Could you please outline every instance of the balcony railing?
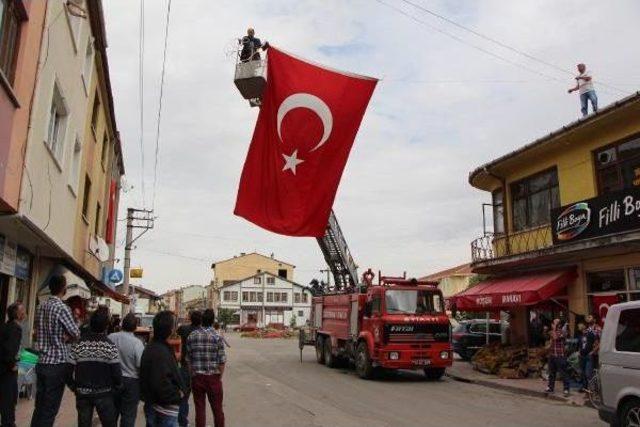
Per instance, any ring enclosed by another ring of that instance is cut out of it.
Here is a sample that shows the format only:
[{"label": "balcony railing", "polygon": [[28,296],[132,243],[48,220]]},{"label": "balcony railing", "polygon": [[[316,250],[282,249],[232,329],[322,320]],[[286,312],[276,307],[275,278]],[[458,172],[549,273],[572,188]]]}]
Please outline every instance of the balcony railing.
[{"label": "balcony railing", "polygon": [[523,254],[547,248],[553,245],[551,227],[548,225],[509,234],[487,234],[471,242],[472,261],[477,262],[493,260],[513,255]]}]

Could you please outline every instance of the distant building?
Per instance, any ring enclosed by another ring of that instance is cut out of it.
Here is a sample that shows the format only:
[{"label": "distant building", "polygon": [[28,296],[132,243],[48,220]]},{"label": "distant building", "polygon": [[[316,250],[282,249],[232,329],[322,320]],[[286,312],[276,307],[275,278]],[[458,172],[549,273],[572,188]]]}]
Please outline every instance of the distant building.
[{"label": "distant building", "polygon": [[472,272],[470,263],[466,263],[422,277],[420,280],[422,280],[438,282],[440,290],[442,291],[444,297],[447,298],[460,292],[468,288],[471,280],[476,275]]},{"label": "distant building", "polygon": [[[162,297],[155,292],[151,290],[138,285],[129,287],[132,295],[135,290],[135,298],[130,298],[131,304],[135,304],[135,313],[140,314],[155,314],[161,310],[164,306]],[[108,297],[99,297],[97,303],[107,305],[110,309],[111,313],[120,314],[122,309],[122,304],[119,302]],[[124,285],[121,284],[116,287],[116,291],[119,293],[124,293]]]},{"label": "distant building", "polygon": [[211,266],[213,273],[213,278],[208,288],[208,298],[211,302],[211,306],[217,309],[220,301],[220,296],[219,292],[222,287],[228,284],[236,282],[259,273],[266,272],[278,277],[288,280],[293,281],[295,266],[287,262],[275,258],[273,254],[266,256],[255,252],[253,253],[242,253],[238,256],[223,260],[214,262]]},{"label": "distant building", "polygon": [[221,298],[219,309],[232,310],[238,324],[255,323],[259,328],[271,324],[281,324],[289,326],[295,317],[295,326],[303,326],[309,318],[312,296],[309,289],[292,281],[267,272],[262,272],[232,283],[225,284],[219,289]]},{"label": "distant building", "polygon": [[[189,309],[211,307],[211,303],[207,301],[207,288],[199,285],[188,285],[167,292],[162,295],[163,302],[166,309],[174,312],[178,318],[186,318]],[[200,300],[200,304],[193,303]]]}]

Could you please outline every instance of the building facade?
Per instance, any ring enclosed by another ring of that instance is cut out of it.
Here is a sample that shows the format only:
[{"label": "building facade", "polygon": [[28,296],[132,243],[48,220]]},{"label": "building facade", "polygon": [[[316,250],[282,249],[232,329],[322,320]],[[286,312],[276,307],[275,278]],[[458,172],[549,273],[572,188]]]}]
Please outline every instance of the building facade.
[{"label": "building facade", "polygon": [[174,289],[162,294],[162,299],[164,304],[167,309],[173,311],[179,319],[187,318],[189,309],[195,309],[212,308],[211,304],[208,300],[208,291],[206,287],[198,285],[188,285],[175,289]]},{"label": "building facade", "polygon": [[465,290],[471,285],[471,279],[476,275],[472,272],[470,263],[466,263],[422,277],[420,280],[438,282],[438,287],[442,292],[445,299]]},{"label": "building facade", "polygon": [[254,324],[258,327],[264,327],[270,325],[301,326],[305,325],[310,315],[312,294],[309,289],[292,281],[268,272],[262,272],[233,283],[229,283],[221,287],[220,291],[221,299],[219,308],[232,311],[236,315],[239,325]]},{"label": "building facade", "polygon": [[640,221],[638,215],[640,204],[640,94],[635,94],[510,153],[479,167],[470,174],[469,181],[474,187],[489,192],[492,198],[493,230],[485,230],[485,234],[471,243],[473,272],[489,275],[493,278],[456,296],[457,307],[477,310],[502,309],[511,311],[517,319],[514,323],[523,339],[531,338],[527,324],[537,316],[546,322],[557,316],[567,316],[574,328],[577,319],[591,312],[603,318],[608,306],[616,302],[640,299]]},{"label": "building facade", "polygon": [[[138,285],[130,287],[130,294],[134,294],[136,296],[130,298],[131,304],[135,304],[134,309],[134,313],[139,314],[155,314],[162,310],[164,306],[162,297],[155,292],[147,288]],[[120,315],[122,311],[122,303],[109,297],[98,297],[98,303],[108,306],[112,314],[116,314]],[[116,286],[116,292],[122,294],[124,291],[122,283],[121,285]]]},{"label": "building facade", "polygon": [[282,278],[293,281],[295,266],[289,263],[276,259],[274,255],[266,256],[255,252],[253,253],[244,253],[225,260],[214,262],[211,266],[213,273],[213,278],[208,289],[208,298],[215,309],[218,308],[220,301],[219,291],[224,285],[236,282],[252,275],[263,272],[267,272]]},{"label": "building facade", "polygon": [[[115,232],[120,177],[124,171],[113,106],[106,53],[104,19],[101,2],[97,0],[48,1],[0,0],[0,70],[0,139],[0,161],[5,166],[0,173],[0,195],[3,214],[0,218],[0,252],[3,275],[0,279],[0,312],[3,318],[6,305],[15,300],[24,301],[28,315],[27,328],[33,323],[38,293],[44,289],[51,274],[71,272],[83,280],[94,296],[108,294],[116,299],[127,300],[102,281],[103,270],[113,267],[115,246],[104,239],[106,229]],[[109,118],[103,128],[113,137],[103,158],[107,175],[113,178],[106,185],[103,181],[94,188],[93,200],[109,200],[102,205],[111,215],[95,215],[86,226],[94,232],[86,237],[78,235],[78,210],[87,202],[80,184],[83,169],[93,168],[96,159],[88,155],[89,145],[85,139],[92,108],[90,99],[91,87],[98,88],[105,100],[101,113]],[[7,108],[6,98],[13,104],[13,110]]]}]

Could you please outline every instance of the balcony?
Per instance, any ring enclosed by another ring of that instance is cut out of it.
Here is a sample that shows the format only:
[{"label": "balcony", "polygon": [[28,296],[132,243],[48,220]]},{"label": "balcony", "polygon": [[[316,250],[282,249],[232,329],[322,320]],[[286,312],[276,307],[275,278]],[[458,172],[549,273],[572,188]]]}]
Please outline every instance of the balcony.
[{"label": "balcony", "polygon": [[508,234],[498,234],[488,233],[481,237],[471,242],[472,262],[475,263],[494,260],[515,255],[520,255],[541,250],[553,246],[551,227],[548,225],[538,227]]}]

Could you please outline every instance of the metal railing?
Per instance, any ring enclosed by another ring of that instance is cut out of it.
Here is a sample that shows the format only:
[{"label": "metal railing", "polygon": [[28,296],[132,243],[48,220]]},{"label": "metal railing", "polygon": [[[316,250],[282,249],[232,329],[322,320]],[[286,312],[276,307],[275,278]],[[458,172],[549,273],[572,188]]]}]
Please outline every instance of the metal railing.
[{"label": "metal railing", "polygon": [[549,225],[542,226],[513,233],[503,234],[498,234],[488,233],[481,237],[471,242],[472,261],[476,262],[493,260],[513,255],[523,254],[551,247],[553,244],[551,228]]}]

